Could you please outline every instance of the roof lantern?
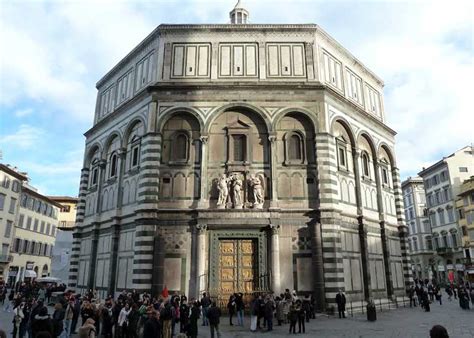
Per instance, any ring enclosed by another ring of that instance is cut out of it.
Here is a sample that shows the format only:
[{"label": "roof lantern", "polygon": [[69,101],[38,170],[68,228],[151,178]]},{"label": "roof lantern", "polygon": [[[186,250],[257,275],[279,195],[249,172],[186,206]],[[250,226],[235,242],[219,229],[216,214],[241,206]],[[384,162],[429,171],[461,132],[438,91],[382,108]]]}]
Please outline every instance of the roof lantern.
[{"label": "roof lantern", "polygon": [[242,0],[238,0],[238,1],[233,10],[229,13],[231,22],[231,24],[248,24],[249,12],[242,6],[241,1]]}]

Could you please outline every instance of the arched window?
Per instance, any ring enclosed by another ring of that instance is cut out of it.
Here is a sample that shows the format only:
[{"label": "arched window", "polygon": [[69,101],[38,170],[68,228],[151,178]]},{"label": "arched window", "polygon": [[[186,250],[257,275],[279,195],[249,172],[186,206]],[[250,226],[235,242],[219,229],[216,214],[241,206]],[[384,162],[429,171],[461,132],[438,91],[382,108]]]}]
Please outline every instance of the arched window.
[{"label": "arched window", "polygon": [[341,169],[348,170],[347,148],[347,141],[341,136],[336,139],[337,151],[338,166],[340,170]]},{"label": "arched window", "polygon": [[89,171],[89,188],[93,188],[97,186],[99,178],[99,152],[100,151],[96,150],[95,151],[90,158]]},{"label": "arched window", "polygon": [[293,135],[290,137],[289,144],[289,159],[292,160],[301,160],[302,158],[302,154],[300,144],[300,139],[297,135]]},{"label": "arched window", "polygon": [[189,153],[190,141],[189,137],[187,133],[183,131],[174,134],[171,140],[170,157],[172,163],[178,163],[183,164],[189,162]]},{"label": "arched window", "polygon": [[299,134],[295,133],[291,133],[286,139],[287,157],[290,163],[291,162],[297,162],[301,163],[302,162],[304,158],[303,157],[304,152],[303,149],[304,147],[302,138]]},{"label": "arched window", "polygon": [[429,250],[433,250],[433,245],[431,237],[426,237],[426,248]]},{"label": "arched window", "polygon": [[458,246],[457,236],[457,232],[453,231],[452,233],[451,231],[451,236],[453,248],[457,248]]},{"label": "arched window", "polygon": [[370,177],[370,172],[369,167],[370,169],[369,162],[369,157],[366,152],[362,153],[362,168],[363,172],[362,172],[364,177]]},{"label": "arched window", "polygon": [[127,170],[133,170],[138,168],[140,161],[141,137],[144,131],[143,122],[138,121],[134,123],[127,137],[127,149],[126,166]]},{"label": "arched window", "polygon": [[187,157],[187,146],[188,140],[186,135],[184,134],[179,134],[176,138],[176,146],[175,159],[179,161],[186,161]]},{"label": "arched window", "polygon": [[110,158],[110,169],[109,178],[113,178],[117,176],[118,157],[119,156],[115,153],[113,153],[111,157]]},{"label": "arched window", "polygon": [[139,163],[139,155],[140,145],[138,144],[136,144],[132,146],[131,155],[131,168],[137,167]]}]

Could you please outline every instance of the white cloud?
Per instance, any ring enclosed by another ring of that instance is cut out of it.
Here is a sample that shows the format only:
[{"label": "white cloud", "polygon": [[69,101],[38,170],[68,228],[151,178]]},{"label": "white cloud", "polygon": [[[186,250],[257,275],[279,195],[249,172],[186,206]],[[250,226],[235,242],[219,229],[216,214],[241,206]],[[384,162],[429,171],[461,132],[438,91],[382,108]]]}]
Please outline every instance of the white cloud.
[{"label": "white cloud", "polygon": [[24,149],[33,147],[38,145],[38,144],[43,138],[45,134],[44,130],[27,124],[24,124],[19,126],[18,130],[14,131],[13,133],[4,135],[0,137],[0,145],[5,148],[5,153],[10,151],[16,148],[20,148]]},{"label": "white cloud", "polygon": [[19,118],[26,117],[32,114],[34,110],[31,108],[28,108],[24,109],[15,110],[14,115]]},{"label": "white cloud", "polygon": [[[416,174],[420,169],[472,141],[473,114],[470,101],[473,73],[473,5],[467,1],[452,1],[449,5],[444,1],[366,1],[362,2],[298,0],[290,1],[243,1],[249,11],[252,23],[317,23],[385,81],[385,107],[390,127],[398,131],[397,140],[398,164],[403,174]],[[50,117],[50,135],[55,135],[56,120],[70,121],[78,130],[70,136],[82,140],[82,132],[90,126],[95,106],[96,92],[94,83],[112,67],[160,23],[193,23],[197,22],[224,23],[228,21],[228,12],[234,7],[235,1],[201,1],[197,0],[173,2],[159,0],[153,2],[99,1],[64,2],[15,2],[3,3],[0,24],[0,46],[9,46],[1,51],[0,106],[12,108],[14,116],[28,118],[33,114]],[[2,146],[30,147],[46,136],[44,132],[29,125],[22,125],[17,131],[5,136],[2,141]],[[81,164],[69,165],[66,161],[57,163],[29,164],[31,170],[70,174]],[[54,146],[63,147],[59,139]],[[25,100],[29,100],[27,108],[23,108]],[[7,116],[2,123],[8,126]],[[82,162],[82,153],[77,155]]]}]

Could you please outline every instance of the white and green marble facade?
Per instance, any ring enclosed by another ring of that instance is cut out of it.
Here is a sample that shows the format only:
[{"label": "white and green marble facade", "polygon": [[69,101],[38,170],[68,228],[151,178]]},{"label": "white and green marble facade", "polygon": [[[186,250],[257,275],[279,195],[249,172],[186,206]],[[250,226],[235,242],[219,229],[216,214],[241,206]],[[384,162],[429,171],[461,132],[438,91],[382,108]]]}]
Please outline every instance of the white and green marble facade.
[{"label": "white and green marble facade", "polygon": [[[339,288],[345,289],[349,300],[360,303],[371,298],[391,299],[403,295],[410,276],[400,179],[394,152],[394,131],[386,125],[382,96],[383,82],[317,25],[253,25],[161,25],[97,83],[98,95],[94,125],[86,134],[86,144],[70,269],[70,287],[80,290],[96,287],[103,295],[125,289],[158,292],[164,287],[194,296],[202,290],[214,290],[216,283],[216,240],[221,236],[254,238],[258,240],[258,272],[269,275],[267,288],[279,292],[287,288],[303,293],[313,292],[321,309],[332,303]],[[217,209],[215,181],[225,171],[262,175],[264,179],[265,203],[260,211],[245,204],[243,209]],[[245,164],[228,161],[228,135],[220,131],[236,129],[249,133]],[[287,137],[299,134],[302,155],[296,161],[289,159]],[[176,132],[186,135],[185,160],[175,162]],[[110,177],[113,154],[118,156],[116,174]],[[138,145],[139,165],[132,166],[133,150]],[[340,147],[345,151],[345,163],[341,163]],[[362,155],[367,159],[368,169],[363,167]]]}]

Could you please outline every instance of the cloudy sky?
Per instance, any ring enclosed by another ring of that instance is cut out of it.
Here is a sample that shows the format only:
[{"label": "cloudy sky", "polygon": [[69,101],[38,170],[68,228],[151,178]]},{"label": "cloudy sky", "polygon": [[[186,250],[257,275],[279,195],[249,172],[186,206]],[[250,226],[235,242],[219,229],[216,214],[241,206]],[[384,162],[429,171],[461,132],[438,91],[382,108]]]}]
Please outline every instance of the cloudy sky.
[{"label": "cloudy sky", "polygon": [[[100,1],[0,1],[0,149],[4,155],[1,162],[16,165],[31,176],[33,185],[46,194],[77,195],[84,143],[83,133],[91,127],[96,96],[95,83],[104,74],[160,23],[228,23],[228,11],[234,7],[235,0],[203,1],[198,0]],[[388,1],[244,0],[243,4],[250,11],[252,23],[317,23],[385,81],[385,108],[389,125],[397,131],[397,155],[402,177],[416,174],[420,169],[474,141],[474,111],[472,107],[473,83],[473,4],[468,1]]]}]

